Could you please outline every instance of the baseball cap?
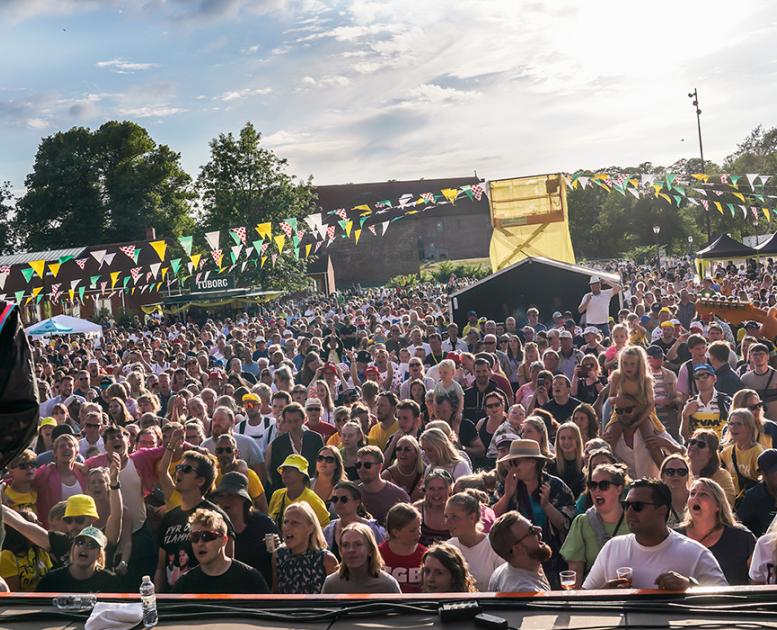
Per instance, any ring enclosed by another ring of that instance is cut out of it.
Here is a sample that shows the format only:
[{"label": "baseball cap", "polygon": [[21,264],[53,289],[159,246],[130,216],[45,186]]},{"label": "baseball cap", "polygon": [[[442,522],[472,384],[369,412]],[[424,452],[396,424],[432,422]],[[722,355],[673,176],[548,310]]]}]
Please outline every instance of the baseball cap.
[{"label": "baseball cap", "polygon": [[266,338],[263,336],[259,336],[258,338],[257,336],[256,342],[258,343],[262,342],[266,342]]},{"label": "baseball cap", "polygon": [[777,449],[771,448],[763,451],[758,457],[757,464],[759,471],[763,474],[768,474],[777,470]]},{"label": "baseball cap", "polygon": [[41,428],[45,426],[52,426],[56,428],[57,424],[56,420],[52,417],[44,417],[40,419],[39,424],[39,428]]},{"label": "baseball cap", "polygon": [[209,372],[208,377],[210,379],[215,379],[222,380],[224,377],[223,373],[219,370],[213,370]]},{"label": "baseball cap", "polygon": [[768,354],[769,351],[767,346],[762,343],[755,343],[750,346],[748,350],[749,353],[758,352],[763,352]]},{"label": "baseball cap", "polygon": [[657,345],[651,345],[646,349],[646,353],[648,357],[653,358],[664,358],[665,354],[663,348]]},{"label": "baseball cap", "polygon": [[600,332],[598,328],[593,326],[588,326],[584,329],[583,333],[584,335],[591,334],[596,334]]},{"label": "baseball cap", "polygon": [[567,327],[575,327],[576,325],[575,321],[572,319],[566,319],[564,322],[564,326]]},{"label": "baseball cap", "polygon": [[592,275],[589,280],[589,285],[599,283],[601,283],[600,277],[596,275]]},{"label": "baseball cap", "polygon": [[509,446],[514,440],[520,439],[519,436],[513,433],[506,433],[498,437],[495,445],[498,449],[505,446]]},{"label": "baseball cap", "polygon": [[93,358],[88,361],[87,365],[99,365],[99,361],[95,358]]},{"label": "baseball cap", "polygon": [[715,374],[715,370],[710,364],[704,363],[694,367],[694,375],[698,374],[703,373]]},{"label": "baseball cap", "polygon": [[106,376],[99,381],[99,385],[100,389],[106,389],[112,385],[113,381],[110,377]]},{"label": "baseball cap", "polygon": [[661,322],[660,327],[663,328],[667,328],[674,329],[675,325],[672,321],[668,320],[664,320],[666,321]]},{"label": "baseball cap", "polygon": [[446,353],[445,357],[446,359],[454,361],[454,363],[458,365],[460,362],[461,358],[459,354],[451,351],[451,352]]},{"label": "baseball cap", "polygon": [[76,494],[70,496],[67,500],[66,508],[64,516],[69,517],[87,516],[95,518],[99,518],[99,514],[96,508],[96,505],[92,497],[84,494]]},{"label": "baseball cap", "polygon": [[665,313],[670,314],[673,312],[667,307],[661,307],[659,311],[661,313]]},{"label": "baseball cap", "polygon": [[283,468],[287,467],[294,468],[309,478],[308,470],[309,466],[307,459],[303,456],[298,454],[292,454],[288,456],[278,468],[277,471],[280,475]]},{"label": "baseball cap", "polygon": [[213,495],[230,495],[239,496],[253,503],[253,501],[248,491],[248,480],[246,476],[241,473],[236,471],[232,471],[224,474]]},{"label": "baseball cap", "polygon": [[97,528],[93,526],[88,526],[80,531],[75,538],[88,538],[98,543],[103,550],[107,545],[107,538],[103,532]]},{"label": "baseball cap", "polygon": [[242,403],[248,402],[261,403],[260,397],[256,394],[250,392],[244,394],[241,399]]},{"label": "baseball cap", "polygon": [[703,330],[704,327],[702,323],[698,321],[692,321],[689,326],[689,330],[695,328],[697,328]]},{"label": "baseball cap", "polygon": [[563,317],[562,313],[560,311],[556,311],[552,314],[552,318],[554,319],[558,319]]},{"label": "baseball cap", "polygon": [[561,330],[559,334],[559,338],[561,338],[572,339],[573,337],[572,333],[570,331],[566,330]]},{"label": "baseball cap", "polygon": [[77,402],[82,405],[86,403],[86,399],[84,397],[77,394],[71,394],[68,398],[64,400],[63,404],[68,407],[75,402]]},{"label": "baseball cap", "polygon": [[74,429],[68,424],[64,424],[57,426],[53,429],[51,436],[53,442],[60,436],[63,435],[75,435]]},{"label": "baseball cap", "polygon": [[336,373],[336,369],[334,364],[329,362],[328,362],[324,364],[322,371],[324,373]]},{"label": "baseball cap", "polygon": [[751,320],[746,322],[745,321],[744,326],[745,330],[754,330],[759,328],[759,324],[756,322]]},{"label": "baseball cap", "polygon": [[316,398],[308,398],[305,403],[305,409],[317,408],[321,410],[322,404],[320,400],[321,399]]},{"label": "baseball cap", "polygon": [[368,352],[364,350],[360,350],[356,355],[356,360],[357,362],[368,363],[371,359],[372,358],[369,352]]}]

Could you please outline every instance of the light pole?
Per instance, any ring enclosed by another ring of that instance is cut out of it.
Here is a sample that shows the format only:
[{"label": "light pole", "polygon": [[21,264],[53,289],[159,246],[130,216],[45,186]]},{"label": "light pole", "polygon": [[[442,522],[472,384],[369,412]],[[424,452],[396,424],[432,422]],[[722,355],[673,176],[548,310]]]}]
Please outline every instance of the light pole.
[{"label": "light pole", "polygon": [[[700,119],[701,111],[699,107],[699,102],[697,90],[695,87],[692,93],[688,93],[688,97],[692,99],[692,105],[694,106],[697,117],[697,124],[702,174],[705,174],[705,163],[703,151],[702,133],[701,132]],[[705,211],[706,229],[707,233],[708,245],[711,241],[711,231],[709,211]]]},{"label": "light pole", "polygon": [[658,236],[660,232],[660,225],[653,225],[653,231],[655,235],[656,239],[656,260],[657,270],[660,276],[661,271],[660,264],[660,250],[659,245]]},{"label": "light pole", "polygon": [[692,257],[693,253],[693,243],[694,239],[692,235],[689,235],[687,238],[688,242],[688,246],[689,258]]}]

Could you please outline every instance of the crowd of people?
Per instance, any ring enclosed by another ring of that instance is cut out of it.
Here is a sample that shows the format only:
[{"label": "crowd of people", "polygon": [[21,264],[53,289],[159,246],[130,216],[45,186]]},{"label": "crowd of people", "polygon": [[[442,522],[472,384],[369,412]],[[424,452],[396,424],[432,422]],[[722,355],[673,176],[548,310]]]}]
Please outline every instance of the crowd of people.
[{"label": "crowd of people", "polygon": [[715,292],[766,307],[774,306],[773,264],[719,267],[700,283],[688,261],[677,261],[659,273],[625,263],[617,265],[623,283],[610,286],[594,275],[576,311],[544,313],[531,306],[499,321],[470,312],[462,329],[447,316],[447,293],[456,282],[402,289],[372,289],[274,302],[254,313],[196,323],[149,317],[130,328],[107,326],[101,339],[59,336],[31,341],[40,402],[40,422],[35,441],[9,464],[2,488],[3,517],[8,531],[0,557],[0,575],[9,591],[82,592],[136,591],[147,574],[161,593],[380,593],[530,591],[624,587],[682,589],[695,585],[777,584],[777,422],[777,374],[774,341],[757,321],[737,325],[696,309],[697,298]]}]

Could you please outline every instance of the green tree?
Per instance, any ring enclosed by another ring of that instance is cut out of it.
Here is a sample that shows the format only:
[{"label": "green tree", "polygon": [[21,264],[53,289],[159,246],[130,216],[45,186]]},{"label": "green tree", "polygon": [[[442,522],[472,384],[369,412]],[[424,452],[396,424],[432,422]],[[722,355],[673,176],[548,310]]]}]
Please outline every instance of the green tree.
[{"label": "green tree", "polygon": [[[197,182],[197,188],[201,200],[200,223],[203,230],[226,230],[236,227],[248,227],[250,240],[258,238],[253,226],[270,221],[275,231],[280,222],[288,218],[300,219],[317,210],[317,198],[310,179],[298,182],[294,176],[287,173],[287,160],[278,156],[274,151],[261,146],[261,135],[249,121],[236,138],[232,133],[221,134],[210,142],[210,159],[201,169]],[[305,283],[305,261],[285,254],[285,249],[274,268],[270,263],[251,275],[250,279],[265,288],[301,288]]]},{"label": "green tree", "polygon": [[11,183],[7,181],[0,184],[0,254],[9,254],[16,250],[16,235],[13,228],[12,219],[14,211],[15,199],[11,189]]},{"label": "green tree", "polygon": [[18,210],[14,222],[23,247],[34,250],[135,240],[143,240],[147,227],[155,227],[160,235],[178,235],[190,231],[194,225],[190,212],[190,202],[194,197],[191,179],[180,166],[180,156],[165,145],[157,145],[144,128],[134,123],[110,121],[95,131],[80,127],[57,133],[42,140],[37,152],[33,169],[25,181],[27,191],[17,205]]}]

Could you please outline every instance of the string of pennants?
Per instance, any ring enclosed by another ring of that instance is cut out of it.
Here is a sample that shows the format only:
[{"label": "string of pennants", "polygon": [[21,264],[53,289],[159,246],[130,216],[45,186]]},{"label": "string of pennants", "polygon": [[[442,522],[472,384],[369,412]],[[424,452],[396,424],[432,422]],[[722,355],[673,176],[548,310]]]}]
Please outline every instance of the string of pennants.
[{"label": "string of pennants", "polygon": [[741,213],[744,219],[752,218],[756,223],[762,217],[769,222],[777,216],[777,194],[767,194],[774,189],[766,190],[771,175],[749,174],[742,175],[722,174],[713,175],[701,174],[681,175],[672,173],[656,174],[632,174],[625,172],[612,172],[592,173],[579,172],[565,175],[567,185],[571,190],[597,187],[609,192],[615,191],[624,196],[631,195],[638,199],[652,198],[659,199],[674,207],[693,206],[702,207],[706,212],[715,211],[736,218]]},{"label": "string of pennants", "polygon": [[[18,267],[27,286],[39,278],[42,282],[49,273],[56,281],[64,265],[72,263],[83,273],[82,277],[68,281],[52,282],[48,291],[44,293],[44,286],[29,287],[8,294],[0,293],[0,299],[13,299],[18,304],[40,303],[44,298],[56,303],[67,298],[72,304],[97,294],[106,299],[120,293],[151,293],[177,285],[183,289],[191,278],[196,282],[208,279],[211,275],[229,273],[238,268],[242,274],[249,267],[263,269],[268,262],[274,267],[282,255],[306,259],[332,244],[336,238],[352,239],[355,245],[359,244],[365,230],[374,237],[385,237],[391,223],[464,198],[480,202],[487,190],[485,182],[417,194],[406,193],[394,201],[389,199],[310,215],[303,218],[290,217],[278,223],[264,222],[253,227],[237,226],[227,230],[211,231],[203,234],[209,252],[194,251],[194,234],[175,238],[184,255],[171,258],[169,245],[173,238],[116,246],[116,251],[109,252],[107,248],[91,250],[84,257],[62,256],[55,261],[35,260]],[[131,259],[134,265],[128,272],[109,270],[117,256]],[[147,246],[153,250],[156,262],[144,265],[138,264],[141,254]],[[0,266],[0,292],[4,290],[12,270],[11,266]],[[86,268],[96,266],[98,273],[89,273]]]}]

